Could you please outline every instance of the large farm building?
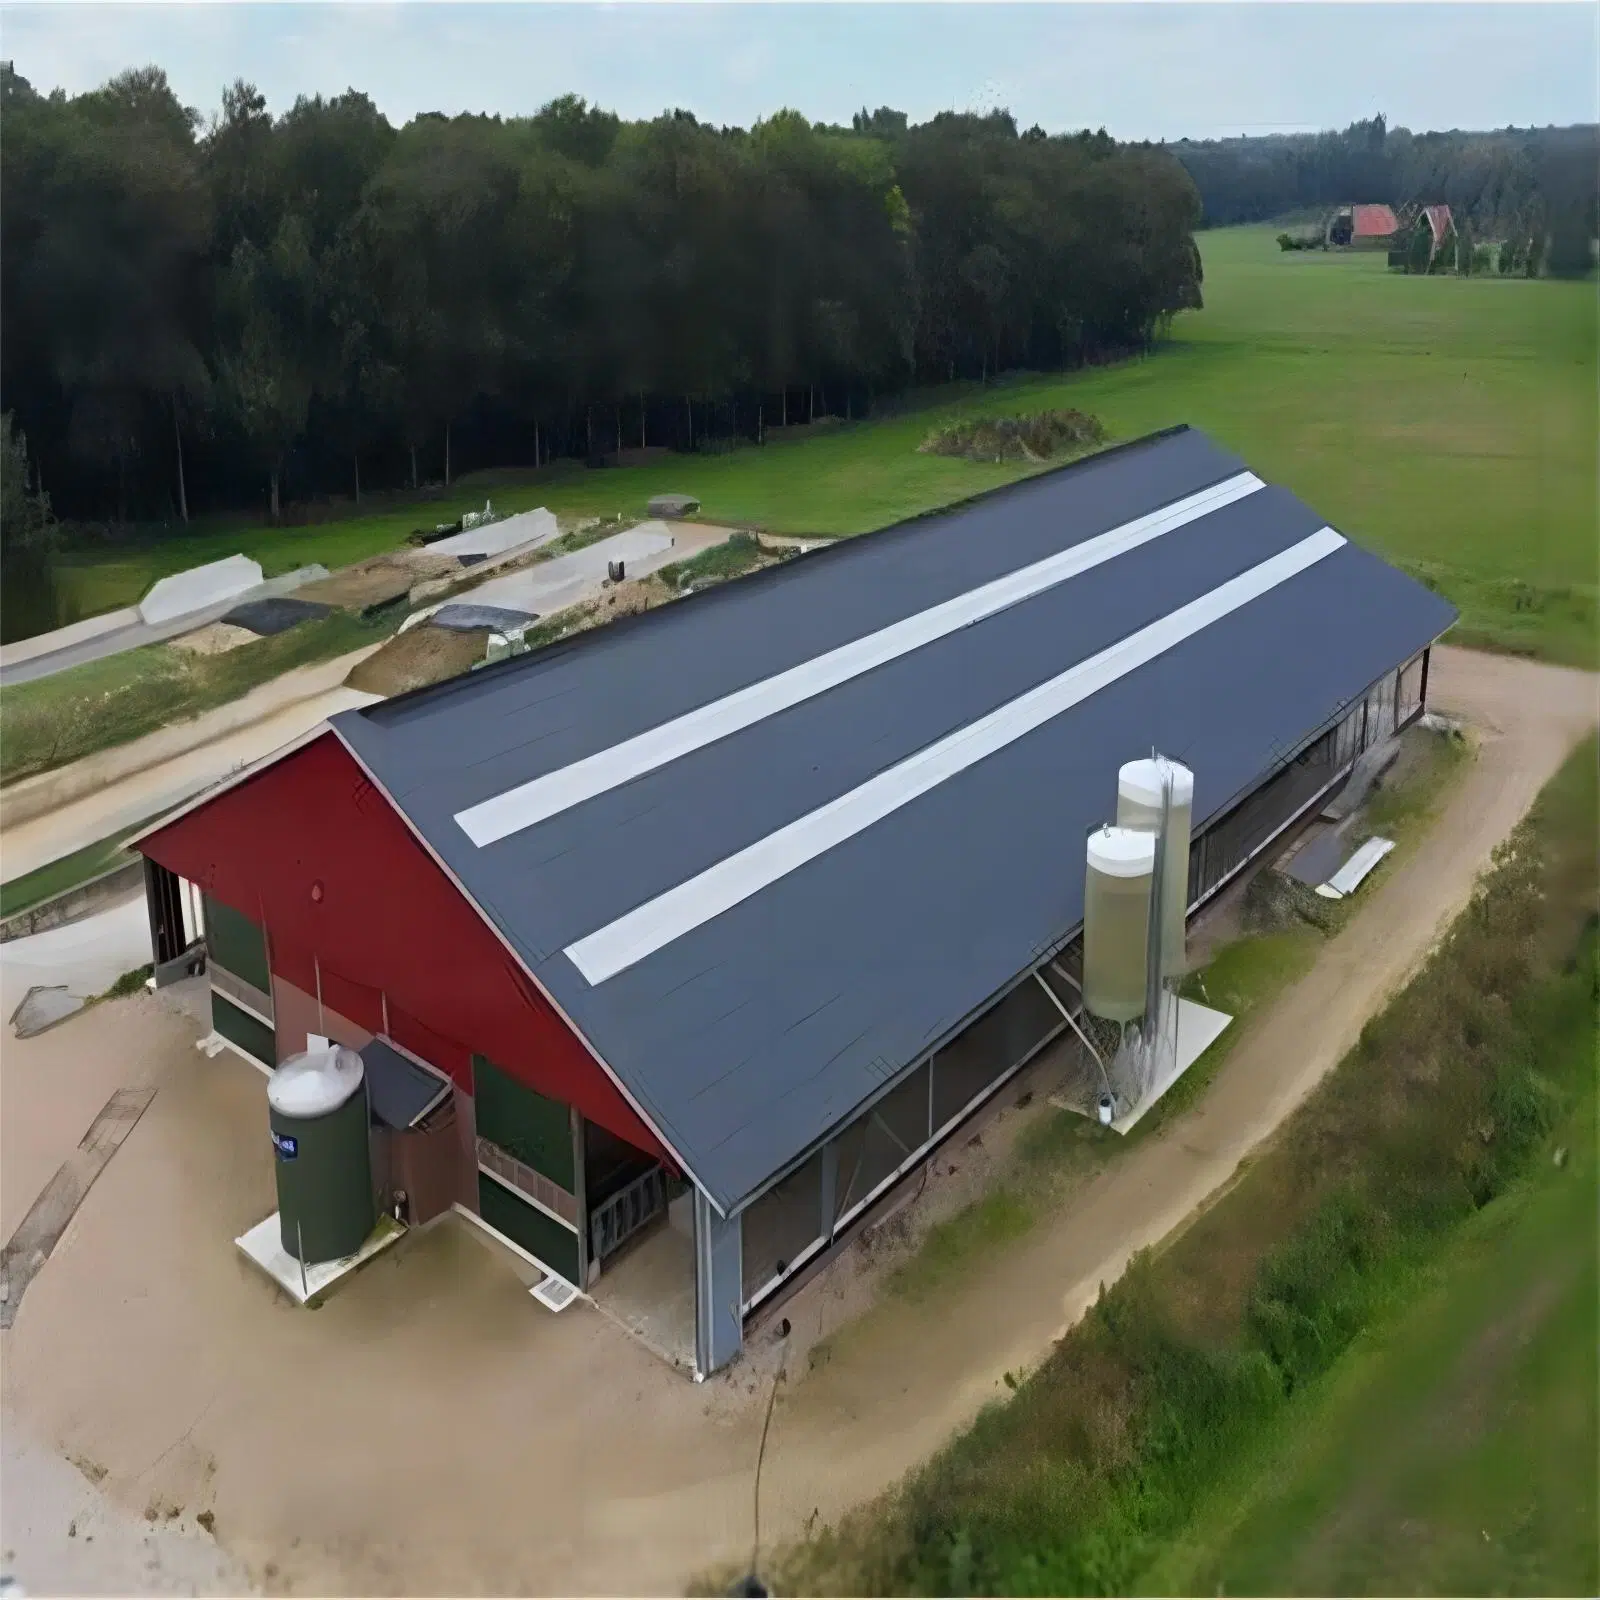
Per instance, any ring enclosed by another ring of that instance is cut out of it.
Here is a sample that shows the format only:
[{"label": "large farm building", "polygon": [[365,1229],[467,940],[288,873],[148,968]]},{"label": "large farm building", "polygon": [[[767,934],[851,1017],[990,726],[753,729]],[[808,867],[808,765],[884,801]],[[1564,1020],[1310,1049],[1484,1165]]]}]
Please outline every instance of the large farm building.
[{"label": "large farm building", "polygon": [[1079,1004],[1072,955],[1082,925],[1086,839],[1112,809],[1119,764],[1159,749],[1194,771],[1189,906],[1198,908],[1341,782],[1361,753],[1422,713],[1431,645],[1455,618],[1446,602],[1346,538],[1196,431],[1177,428],[425,690],[348,713],[143,835],[159,977],[175,970],[204,930],[216,1034],[267,1072],[320,1034],[365,1052],[377,1211],[402,1190],[410,1226],[458,1210],[573,1287],[654,1299],[636,1325],[701,1377],[735,1357],[747,1328],[1063,1029]]}]

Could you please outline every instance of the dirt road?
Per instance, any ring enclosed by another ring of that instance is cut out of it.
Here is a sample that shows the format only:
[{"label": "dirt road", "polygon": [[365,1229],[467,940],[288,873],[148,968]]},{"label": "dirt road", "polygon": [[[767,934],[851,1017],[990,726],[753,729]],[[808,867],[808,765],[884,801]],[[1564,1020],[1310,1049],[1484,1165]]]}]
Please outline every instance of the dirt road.
[{"label": "dirt road", "polygon": [[[272,1592],[677,1592],[692,1573],[750,1554],[752,1474],[777,1346],[763,1336],[725,1378],[690,1386],[584,1304],[553,1318],[533,1305],[499,1256],[454,1221],[406,1243],[314,1314],[288,1306],[237,1258],[230,1240],[273,1208],[261,1077],[236,1061],[198,1056],[191,1027],[149,997],[103,1006],[4,1054],[5,1212],[17,1217],[113,1087],[157,1083],[156,1099],[87,1198],[3,1340],[5,1415],[63,1454],[90,1463],[115,1506],[211,1512],[223,1550]],[[1483,745],[1433,831],[1383,879],[1308,974],[1251,1025],[1195,1107],[1088,1179],[1070,1206],[955,1282],[934,1311],[890,1298],[839,1335],[832,1360],[780,1387],[762,1482],[763,1538],[787,1540],[887,1487],[1002,1391],[1002,1373],[1032,1365],[1136,1251],[1178,1228],[1307,1094],[1354,1040],[1364,1019],[1406,978],[1469,895],[1475,875],[1597,713],[1596,679],[1523,662],[1438,651],[1431,700],[1478,723]],[[831,1331],[834,1303],[825,1277],[785,1308],[797,1329]],[[76,1126],[58,1110],[64,1095],[85,1113]],[[12,1182],[12,1154],[27,1161],[28,1182]]]},{"label": "dirt road", "polygon": [[[150,736],[150,742],[177,736],[175,751],[129,771],[126,763],[136,758],[134,745],[116,747],[0,793],[0,813],[5,819],[0,854],[5,882],[12,880],[178,804],[241,767],[262,758],[339,711],[369,703],[377,697],[344,687],[343,676],[377,647],[372,645],[331,662],[290,675],[266,686],[282,698],[257,704],[254,715],[240,723],[242,702]],[[60,796],[47,807],[35,806],[38,794],[17,795],[15,791],[59,779]],[[210,733],[193,736],[200,725],[209,725]]]}]

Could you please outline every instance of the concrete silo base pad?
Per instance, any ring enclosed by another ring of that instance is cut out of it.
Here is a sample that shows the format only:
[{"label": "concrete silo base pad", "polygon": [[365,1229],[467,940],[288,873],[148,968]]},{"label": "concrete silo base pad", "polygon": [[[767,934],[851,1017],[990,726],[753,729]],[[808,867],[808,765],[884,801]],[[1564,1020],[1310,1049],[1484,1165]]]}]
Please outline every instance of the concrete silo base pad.
[{"label": "concrete silo base pad", "polygon": [[1137,1106],[1110,1124],[1117,1133],[1126,1134],[1173,1085],[1227,1027],[1233,1019],[1228,1015],[1186,999],[1178,1000],[1176,1051],[1171,1065],[1157,1080]]},{"label": "concrete silo base pad", "polygon": [[302,1266],[298,1260],[282,1248],[278,1213],[274,1213],[235,1240],[237,1247],[299,1305],[315,1305],[368,1262],[398,1242],[409,1229],[387,1216],[380,1218],[378,1224],[355,1254],[339,1259]]}]

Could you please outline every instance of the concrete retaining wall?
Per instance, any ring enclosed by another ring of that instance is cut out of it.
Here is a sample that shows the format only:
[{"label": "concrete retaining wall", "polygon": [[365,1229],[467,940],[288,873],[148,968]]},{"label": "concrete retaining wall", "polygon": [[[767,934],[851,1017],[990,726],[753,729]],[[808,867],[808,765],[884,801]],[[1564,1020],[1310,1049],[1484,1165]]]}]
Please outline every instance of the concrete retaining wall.
[{"label": "concrete retaining wall", "polygon": [[55,630],[0,647],[0,668],[10,667],[134,624],[140,620],[137,608],[127,607],[82,620]]},{"label": "concrete retaining wall", "polygon": [[48,930],[94,914],[143,890],[143,860],[137,859],[0,921],[0,944]]},{"label": "concrete retaining wall", "polygon": [[265,578],[259,562],[242,555],[235,555],[199,567],[172,574],[157,581],[138,605],[139,619],[148,624],[158,624],[200,611],[261,585]]}]

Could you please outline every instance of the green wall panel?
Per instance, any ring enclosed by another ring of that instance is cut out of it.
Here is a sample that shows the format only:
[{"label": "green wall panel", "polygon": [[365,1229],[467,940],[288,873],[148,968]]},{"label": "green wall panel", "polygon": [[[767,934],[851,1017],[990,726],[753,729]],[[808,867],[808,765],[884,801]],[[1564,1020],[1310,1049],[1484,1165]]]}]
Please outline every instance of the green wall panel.
[{"label": "green wall panel", "polygon": [[571,1120],[568,1107],[528,1089],[479,1054],[473,1057],[475,1084],[474,1112],[477,1133],[569,1192],[575,1192],[576,1178]]},{"label": "green wall panel", "polygon": [[520,1198],[498,1181],[481,1172],[479,1176],[480,1214],[486,1223],[533,1255],[551,1269],[576,1284],[579,1276],[579,1243],[577,1235],[560,1221]]},{"label": "green wall panel", "polygon": [[212,995],[212,1019],[215,1031],[271,1069],[277,1062],[275,1035],[273,1029],[213,990]]},{"label": "green wall panel", "polygon": [[208,953],[218,966],[251,984],[266,994],[272,993],[265,940],[262,930],[244,916],[206,895],[203,902]]}]

